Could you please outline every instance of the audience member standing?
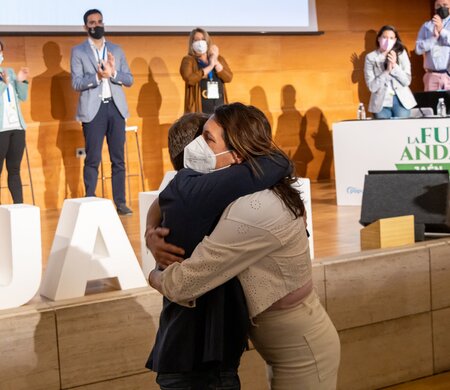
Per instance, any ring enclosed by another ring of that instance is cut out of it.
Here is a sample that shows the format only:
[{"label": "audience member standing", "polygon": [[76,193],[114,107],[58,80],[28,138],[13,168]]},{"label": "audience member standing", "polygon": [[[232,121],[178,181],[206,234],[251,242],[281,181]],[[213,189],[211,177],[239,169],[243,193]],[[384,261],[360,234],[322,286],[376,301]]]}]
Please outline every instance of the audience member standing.
[{"label": "audience member standing", "polygon": [[28,78],[29,72],[28,68],[21,68],[16,75],[13,69],[1,67],[4,57],[4,45],[0,41],[0,144],[0,175],[6,158],[6,166],[8,173],[8,187],[14,203],[23,203],[22,184],[20,174],[20,168],[25,146],[25,131],[26,125],[20,109],[20,101],[24,101],[27,97],[28,91]]},{"label": "audience member standing", "polygon": [[129,115],[123,86],[132,86],[133,78],[126,60],[124,53],[120,47],[105,40],[104,35],[104,26],[102,13],[96,9],[90,9],[84,15],[84,27],[88,35],[88,40],[73,48],[71,58],[72,85],[74,89],[80,92],[77,117],[82,123],[86,150],[86,156],[84,168],[84,180],[86,192],[86,196],[95,196],[98,177],[98,168],[101,160],[103,141],[106,135],[112,167],[112,182],[113,198],[119,214],[124,215],[132,214],[132,210],[126,206],[125,191],[125,169],[124,154],[125,132],[125,120]]},{"label": "audience member standing", "polygon": [[188,54],[182,60],[180,68],[180,73],[185,83],[185,105],[184,109],[185,113],[190,112],[200,112],[212,114],[217,107],[228,102],[225,85],[225,83],[231,82],[233,75],[227,63],[223,57],[219,55],[219,50],[218,46],[214,45],[209,35],[204,29],[197,28],[191,31],[189,39]]},{"label": "audience member standing", "polygon": [[425,91],[446,90],[450,89],[449,61],[450,57],[450,33],[449,0],[436,0],[434,4],[435,12],[433,18],[423,24],[418,34],[415,51],[419,55],[424,55],[424,62],[425,74],[423,79]]},{"label": "audience member standing", "polygon": [[373,113],[376,118],[409,117],[411,108],[417,104],[409,86],[411,82],[411,65],[408,55],[397,31],[393,26],[386,25],[379,30],[376,40],[377,49],[367,54],[365,61],[364,72],[366,84],[371,93],[369,105],[369,111]]}]

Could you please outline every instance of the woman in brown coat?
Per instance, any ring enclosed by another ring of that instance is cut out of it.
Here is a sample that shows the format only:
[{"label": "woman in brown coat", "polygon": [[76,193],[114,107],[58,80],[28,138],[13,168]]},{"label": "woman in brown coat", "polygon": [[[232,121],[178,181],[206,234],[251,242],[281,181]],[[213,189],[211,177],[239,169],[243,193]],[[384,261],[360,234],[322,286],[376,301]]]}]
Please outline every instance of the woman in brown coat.
[{"label": "woman in brown coat", "polygon": [[185,113],[190,112],[201,112],[212,114],[217,106],[228,103],[225,84],[232,80],[233,75],[227,63],[223,57],[219,55],[219,50],[217,46],[213,44],[209,34],[203,29],[197,28],[191,31],[189,39],[188,55],[183,58],[180,68],[180,73],[185,83],[185,105],[184,109]]}]

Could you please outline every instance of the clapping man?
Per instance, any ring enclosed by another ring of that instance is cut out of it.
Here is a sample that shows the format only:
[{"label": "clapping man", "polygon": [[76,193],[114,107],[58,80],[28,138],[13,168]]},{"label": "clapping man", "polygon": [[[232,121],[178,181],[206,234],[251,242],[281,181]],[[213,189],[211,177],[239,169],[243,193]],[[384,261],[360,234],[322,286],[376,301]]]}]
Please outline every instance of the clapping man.
[{"label": "clapping man", "polygon": [[449,60],[450,58],[450,33],[449,0],[436,0],[434,4],[435,13],[431,20],[424,23],[420,29],[416,43],[416,48],[415,50],[418,55],[424,55],[424,64],[425,72],[424,79],[424,91],[450,90]]},{"label": "clapping man", "polygon": [[125,119],[129,116],[127,103],[123,89],[132,85],[133,79],[123,51],[120,47],[105,40],[104,35],[104,26],[102,13],[96,9],[90,9],[84,15],[84,28],[87,32],[88,40],[72,49],[71,60],[72,85],[75,90],[80,92],[77,114],[77,120],[81,120],[85,141],[86,157],[83,172],[86,196],[95,196],[98,177],[98,169],[101,159],[103,142],[106,135],[112,168],[112,182],[113,198],[120,216],[132,214],[132,210],[126,206],[125,191],[125,169],[124,154],[125,132]]}]

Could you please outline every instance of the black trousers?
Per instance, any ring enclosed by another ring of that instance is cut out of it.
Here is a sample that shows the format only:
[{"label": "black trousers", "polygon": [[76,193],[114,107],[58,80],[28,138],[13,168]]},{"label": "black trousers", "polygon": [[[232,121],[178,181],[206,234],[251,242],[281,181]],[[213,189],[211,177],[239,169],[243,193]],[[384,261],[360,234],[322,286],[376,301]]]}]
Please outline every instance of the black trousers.
[{"label": "black trousers", "polygon": [[102,103],[97,114],[91,122],[83,123],[83,131],[85,142],[86,155],[83,172],[86,196],[96,196],[96,189],[98,177],[98,169],[101,161],[103,142],[106,135],[112,170],[112,188],[114,201],[117,206],[126,203],[125,194],[125,169],[124,154],[125,132],[125,120],[120,113],[112,100],[108,102]]},{"label": "black trousers", "polygon": [[6,159],[6,166],[8,173],[8,187],[14,203],[23,203],[23,199],[22,184],[20,174],[20,167],[24,152],[25,144],[25,131],[21,129],[19,130],[11,130],[0,132],[0,173],[1,175],[4,160]]},{"label": "black trousers", "polygon": [[162,390],[239,390],[241,389],[239,377],[236,371],[228,371],[206,370],[208,371],[184,373],[168,373],[164,374],[158,373],[156,381]]}]

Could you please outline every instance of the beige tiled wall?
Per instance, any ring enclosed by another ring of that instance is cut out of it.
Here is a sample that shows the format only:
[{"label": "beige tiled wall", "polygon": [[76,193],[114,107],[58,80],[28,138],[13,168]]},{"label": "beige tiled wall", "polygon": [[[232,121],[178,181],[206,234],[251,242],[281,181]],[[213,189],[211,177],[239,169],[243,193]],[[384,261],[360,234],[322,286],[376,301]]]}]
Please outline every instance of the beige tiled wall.
[{"label": "beige tiled wall", "polygon": [[[313,277],[319,296],[339,331],[342,347],[342,357],[339,375],[339,390],[372,389],[414,379],[419,377],[450,370],[450,240],[442,239],[407,247],[381,251],[369,251],[343,257],[325,259],[313,265]],[[94,294],[81,299],[52,303],[32,303],[17,309],[0,311],[0,388],[19,390],[75,388],[87,390],[156,389],[154,374],[147,371],[144,367],[158,324],[162,298],[150,288]],[[254,349],[244,354],[240,370],[243,390],[267,390],[265,364]]]},{"label": "beige tiled wall", "polygon": [[338,262],[325,264],[325,268],[327,303],[327,310],[337,329],[346,329],[419,313],[430,310],[429,253],[427,247],[418,250],[384,254],[375,254],[371,257],[360,258],[352,261]]},{"label": "beige tiled wall", "polygon": [[430,247],[431,269],[432,293],[432,308],[434,310],[446,307],[450,307],[450,242],[442,242],[441,244]]},{"label": "beige tiled wall", "polygon": [[340,336],[342,349],[341,362],[338,384],[338,388],[344,390],[357,390],[376,389],[396,383],[407,381],[412,377],[428,376],[433,374],[433,367],[431,317],[431,313],[424,313],[340,331]]},{"label": "beige tiled wall", "polygon": [[433,335],[434,357],[435,373],[438,373],[450,370],[450,306],[449,308],[433,311],[432,315],[433,323]]},{"label": "beige tiled wall", "polygon": [[[130,375],[147,372],[144,366],[148,356],[157,327],[155,319],[160,308],[154,305],[155,295],[145,294],[119,299],[68,307],[56,308],[60,357],[61,382],[63,388],[68,388]],[[95,348],[86,348],[86,345],[95,345]]]},{"label": "beige tiled wall", "polygon": [[55,314],[53,311],[46,309],[45,305],[39,305],[39,307],[21,308],[17,310],[8,310],[0,311],[0,389],[27,390],[33,389],[40,390],[55,390],[60,389]]},{"label": "beige tiled wall", "polygon": [[342,347],[342,356],[339,374],[339,388],[347,390],[366,389],[374,389],[445,371],[450,370],[450,271],[450,239],[433,240],[407,247],[363,252],[349,256],[327,259],[321,262],[325,269],[325,290],[327,311],[339,331]]}]

